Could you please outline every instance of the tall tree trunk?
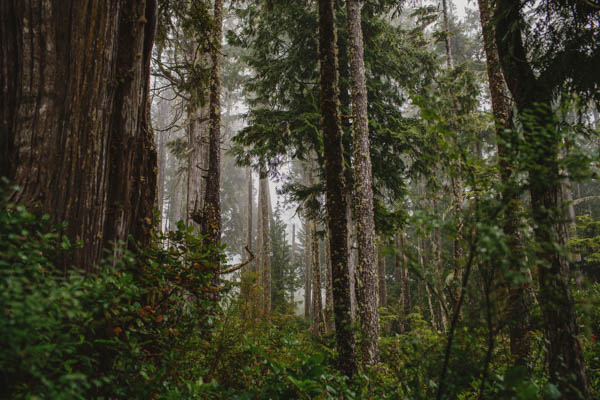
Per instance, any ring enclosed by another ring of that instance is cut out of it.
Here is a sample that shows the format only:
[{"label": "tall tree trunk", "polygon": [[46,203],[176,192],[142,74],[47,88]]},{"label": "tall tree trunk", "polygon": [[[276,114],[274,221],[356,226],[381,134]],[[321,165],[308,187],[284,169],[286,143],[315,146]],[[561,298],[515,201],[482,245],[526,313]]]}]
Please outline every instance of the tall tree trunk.
[{"label": "tall tree trunk", "polygon": [[[402,268],[399,272],[401,278],[402,296],[402,300],[404,315],[406,319],[404,326],[405,329],[408,329],[408,318],[407,318],[411,311],[410,277],[409,273],[407,252],[406,245],[406,233],[402,232],[400,236],[400,246],[402,253]],[[419,245],[418,247],[419,254],[418,255],[420,263],[422,265],[422,255],[421,250]],[[398,242],[395,246],[398,247]],[[418,240],[422,240],[419,237]]]},{"label": "tall tree trunk", "polygon": [[371,166],[367,108],[367,95],[363,54],[363,42],[361,22],[361,9],[359,0],[347,0],[348,26],[353,125],[354,165],[355,174],[354,201],[357,229],[359,290],[358,294],[358,308],[363,335],[361,345],[363,362],[370,364],[376,364],[379,359],[379,318],[377,304],[377,261],[375,249],[375,232],[373,206],[372,173]]},{"label": "tall tree trunk", "polygon": [[[516,272],[522,274],[521,267],[526,256],[524,251],[522,235],[519,229],[519,214],[521,210],[521,205],[518,191],[514,189],[515,183],[510,182],[514,179],[515,168],[510,160],[515,157],[510,148],[515,148],[515,141],[508,129],[511,127],[511,106],[507,98],[504,79],[494,37],[494,28],[488,0],[478,0],[482,30],[493,116],[495,120],[500,174],[503,184],[502,198],[505,203],[503,230],[508,239],[511,251],[508,255],[511,269]],[[527,333],[529,329],[529,311],[531,302],[525,285],[511,285],[508,289],[508,318],[509,323],[511,355],[516,365],[526,365],[526,361],[530,351],[530,346]]]},{"label": "tall tree trunk", "polygon": [[311,219],[310,224],[311,251],[312,279],[312,319],[312,326],[313,334],[319,336],[324,335],[324,322],[321,289],[321,269],[319,253],[319,245],[317,235],[316,223],[314,219]]},{"label": "tall tree trunk", "polygon": [[348,269],[350,281],[350,294],[351,312],[352,320],[355,321],[357,312],[356,289],[356,273],[355,252],[353,248],[354,244],[354,233],[355,227],[352,209],[352,194],[350,190],[346,195],[347,207],[346,213],[347,219],[347,237],[348,259]]},{"label": "tall tree trunk", "polygon": [[330,232],[327,230],[325,241],[326,265],[326,279],[327,277],[326,286],[325,319],[325,326],[327,333],[333,332],[335,328],[334,324],[333,313],[333,287],[331,265],[331,255],[329,241]]},{"label": "tall tree trunk", "polygon": [[47,213],[56,221],[69,222],[65,232],[71,240],[82,240],[84,245],[63,260],[65,268],[73,266],[92,272],[103,254],[101,250],[127,240],[129,234],[144,244],[149,243],[156,192],[156,155],[150,125],[148,93],[149,83],[149,66],[156,22],[156,1],[96,0],[49,0],[42,3],[26,0],[0,2],[0,133],[0,174],[21,188],[11,200],[26,204],[35,213]]},{"label": "tall tree trunk", "polygon": [[378,249],[377,260],[378,258],[378,301],[379,299],[378,305],[381,307],[387,307],[387,296],[386,273],[386,268],[385,257],[383,254],[383,247],[381,244]]},{"label": "tall tree trunk", "polygon": [[268,178],[264,171],[260,173],[265,176],[260,178],[261,212],[261,231],[262,238],[261,242],[263,247],[262,254],[262,279],[263,293],[262,297],[263,315],[267,319],[271,313],[271,279],[270,232],[269,193],[269,185]]},{"label": "tall tree trunk", "polygon": [[[209,158],[202,218],[202,232],[205,237],[205,243],[216,246],[220,244],[221,236],[220,178],[221,170],[220,160],[221,156],[221,109],[220,105],[221,87],[221,77],[222,51],[223,0],[214,0],[213,28],[210,53],[211,59],[210,100],[209,114],[210,118],[209,139]],[[219,268],[220,257],[216,253],[212,259],[215,269]]]},{"label": "tall tree trunk", "polygon": [[[158,157],[157,190],[157,208],[160,215],[159,230],[163,230],[163,221],[168,222],[165,218],[164,206],[165,202],[165,188],[167,160],[167,152],[165,136],[168,132],[158,131],[155,135]],[[158,114],[157,118],[160,122],[167,118],[168,110],[168,105],[164,100],[158,104]]]},{"label": "tall tree trunk", "polygon": [[305,318],[309,321],[311,320],[312,300],[312,291],[311,254],[311,246],[310,229],[310,225],[307,219],[305,219],[304,227],[305,237],[304,244],[305,248],[304,255],[304,273],[305,277],[304,292],[304,306]]},{"label": "tall tree trunk", "polygon": [[260,319],[264,308],[263,303],[264,283],[263,279],[264,259],[265,258],[263,242],[263,229],[262,227],[263,223],[264,197],[262,193],[264,189],[260,182],[260,171],[259,173],[258,195],[257,210],[256,248],[257,255],[255,267],[256,279],[253,286],[253,315],[256,319]]},{"label": "tall tree trunk", "polygon": [[180,181],[182,180],[180,176],[176,176],[172,178],[174,181],[171,187],[171,191],[169,195],[169,207],[168,211],[169,223],[169,230],[175,230],[177,222],[181,219],[181,197],[183,189]]},{"label": "tall tree trunk", "polygon": [[[295,224],[292,224],[292,234],[291,255],[291,261],[292,273],[295,273],[296,269],[296,235]],[[294,304],[295,299],[294,286],[293,284],[290,284],[290,300],[291,304]]]},{"label": "tall tree trunk", "polygon": [[555,133],[555,122],[551,113],[553,87],[539,81],[528,61],[519,22],[523,21],[521,13],[521,2],[516,0],[499,0],[496,4],[496,39],[499,58],[507,85],[515,101],[519,114],[530,112],[528,123],[523,124],[524,138],[535,150],[530,156],[529,180],[535,239],[538,246],[537,257],[541,264],[538,268],[539,298],[544,320],[548,363],[551,382],[558,386],[564,399],[591,398],[581,344],[578,339],[579,328],[573,300],[568,281],[568,263],[561,253],[560,248],[564,243],[566,234],[560,210],[560,185],[558,159],[559,135]]},{"label": "tall tree trunk", "polygon": [[[432,242],[433,264],[434,269],[433,273],[434,279],[434,286],[439,296],[438,301],[439,325],[438,327],[442,332],[446,332],[447,326],[447,316],[444,307],[448,304],[445,300],[443,275],[442,258],[442,238],[441,229],[438,227],[432,231]],[[433,200],[434,210],[437,210],[438,206],[438,200]],[[429,292],[427,296],[430,296]]]},{"label": "tall tree trunk", "polygon": [[[245,210],[244,229],[244,245],[242,251],[242,261],[248,260],[249,255],[245,249],[252,251],[253,221],[253,192],[252,171],[250,167],[246,167],[247,197]],[[244,315],[248,315],[248,311],[250,310],[250,294],[253,284],[250,280],[252,275],[252,265],[247,265],[242,272],[242,282],[241,293],[244,304]]]},{"label": "tall tree trunk", "polygon": [[448,4],[447,4],[449,0],[442,0],[442,13],[444,29],[444,41],[445,47],[447,68],[452,70],[453,66],[453,62],[452,51],[450,41],[450,34],[448,14]]},{"label": "tall tree trunk", "polygon": [[209,103],[207,103],[194,110],[190,110],[189,122],[187,127],[188,141],[187,176],[186,217],[186,223],[193,223],[195,227],[200,228],[202,221],[202,215],[206,190],[206,184],[208,165],[209,115]]},{"label": "tall tree trunk", "polygon": [[334,0],[319,0],[318,12],[319,18],[319,45],[321,126],[324,134],[324,149],[326,184],[326,204],[328,224],[330,235],[330,247],[331,255],[336,338],[340,370],[347,376],[351,377],[357,372],[357,366],[355,354],[355,339],[351,328],[352,318],[351,314],[350,281],[348,266],[347,229],[346,213],[339,211],[346,209],[344,162],[343,156],[341,124],[339,106],[338,68],[334,8]]},{"label": "tall tree trunk", "polygon": [[[453,305],[457,304],[460,291],[460,287],[462,280],[462,275],[461,260],[463,255],[462,240],[462,235],[463,223],[462,216],[463,190],[462,179],[460,175],[461,163],[459,158],[454,163],[456,170],[456,175],[451,177],[452,195],[454,206],[454,211],[457,224],[454,242],[453,266],[454,268],[451,289]],[[442,0],[443,25],[445,33],[444,38],[447,68],[451,70],[454,64],[450,41],[450,31],[448,13],[448,0]],[[455,134],[458,134],[459,127],[453,127]],[[457,137],[454,137],[454,144],[458,147],[458,142]]]}]

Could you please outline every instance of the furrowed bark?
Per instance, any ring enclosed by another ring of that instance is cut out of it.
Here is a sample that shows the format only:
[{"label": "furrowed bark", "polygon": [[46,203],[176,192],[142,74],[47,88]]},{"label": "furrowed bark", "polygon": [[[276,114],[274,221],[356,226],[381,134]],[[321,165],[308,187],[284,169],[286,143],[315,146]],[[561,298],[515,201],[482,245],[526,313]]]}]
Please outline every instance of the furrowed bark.
[{"label": "furrowed bark", "polygon": [[[202,218],[202,232],[205,237],[205,243],[215,246],[220,245],[221,235],[220,179],[221,169],[220,163],[221,155],[220,143],[221,139],[221,108],[220,104],[221,86],[221,74],[222,56],[221,52],[222,46],[223,4],[223,0],[214,0],[213,27],[210,56],[212,64],[211,69],[210,99],[209,114],[210,118],[209,139],[209,158]],[[216,254],[213,258],[214,267],[217,271],[221,262]]]},{"label": "furrowed bark", "polygon": [[379,317],[377,303],[377,260],[375,248],[375,229],[374,220],[372,178],[367,108],[367,95],[363,52],[364,54],[361,21],[361,8],[358,0],[347,0],[350,73],[352,102],[353,130],[355,183],[354,188],[354,209],[356,217],[356,224],[358,251],[358,271],[359,281],[357,297],[359,314],[363,336],[361,344],[363,362],[370,364],[376,364],[379,359]]},{"label": "furrowed bark", "polygon": [[339,108],[339,90],[338,83],[336,35],[334,19],[334,0],[319,0],[318,6],[319,26],[319,57],[321,90],[320,95],[321,125],[324,136],[324,149],[326,184],[326,203],[328,224],[331,235],[330,240],[336,338],[340,369],[345,375],[352,377],[357,370],[354,335],[351,328],[350,280],[348,268],[347,228],[346,213],[340,211],[346,209],[345,184],[341,123]]},{"label": "furrowed bark", "polygon": [[102,249],[120,241],[126,241],[130,234],[144,245],[150,238],[156,190],[156,155],[150,125],[148,97],[149,65],[154,36],[156,4],[154,0],[142,1],[64,1],[50,0],[42,3],[30,0],[0,2],[0,84],[3,94],[0,98],[0,174],[21,187],[11,200],[25,204],[35,213],[47,213],[57,222],[69,222],[65,232],[71,240],[82,240],[84,246],[62,260],[65,268],[73,266],[91,272],[102,256]]}]

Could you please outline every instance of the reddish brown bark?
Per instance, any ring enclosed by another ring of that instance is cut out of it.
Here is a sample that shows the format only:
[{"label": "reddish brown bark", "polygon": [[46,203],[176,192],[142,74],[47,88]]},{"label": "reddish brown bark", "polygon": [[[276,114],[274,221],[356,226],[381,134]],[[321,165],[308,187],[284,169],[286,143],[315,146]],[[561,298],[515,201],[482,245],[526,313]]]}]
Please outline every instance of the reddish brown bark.
[{"label": "reddish brown bark", "polygon": [[149,126],[149,104],[148,99],[149,65],[155,27],[155,1],[109,0],[51,1],[16,0],[0,2],[0,84],[3,94],[0,99],[2,142],[0,147],[1,173],[21,187],[12,200],[24,203],[37,212],[49,214],[55,221],[68,221],[66,233],[72,240],[83,240],[84,246],[63,262],[91,271],[102,256],[102,249],[117,241],[126,241],[129,234],[144,243],[150,239],[156,182],[156,156]]}]

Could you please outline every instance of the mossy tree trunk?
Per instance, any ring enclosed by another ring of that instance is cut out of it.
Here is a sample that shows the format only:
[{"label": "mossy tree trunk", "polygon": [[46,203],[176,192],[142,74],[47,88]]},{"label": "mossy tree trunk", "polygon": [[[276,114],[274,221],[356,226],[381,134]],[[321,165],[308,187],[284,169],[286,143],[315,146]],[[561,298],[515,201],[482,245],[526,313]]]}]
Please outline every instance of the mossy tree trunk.
[{"label": "mossy tree trunk", "polygon": [[375,232],[373,202],[372,178],[367,108],[367,96],[364,61],[363,37],[361,23],[361,8],[359,0],[347,0],[349,51],[353,124],[352,122],[354,147],[353,160],[355,173],[354,198],[358,252],[358,272],[359,280],[357,297],[359,314],[363,336],[361,344],[363,362],[370,364],[376,364],[379,359],[379,319],[377,303],[377,257],[375,249]]},{"label": "mossy tree trunk", "polygon": [[[220,244],[221,236],[221,214],[220,195],[221,155],[221,108],[220,104],[221,86],[222,42],[223,8],[223,0],[214,0],[213,25],[210,54],[211,62],[210,97],[209,114],[210,119],[208,151],[208,169],[206,179],[206,190],[204,196],[204,200],[201,231],[205,237],[205,242],[216,246]],[[219,268],[219,258],[216,254],[213,260],[215,269]]]},{"label": "mossy tree trunk", "polygon": [[355,341],[351,326],[352,319],[351,314],[350,281],[348,266],[347,227],[346,214],[342,211],[346,209],[344,162],[342,144],[342,135],[339,105],[338,67],[334,10],[334,0],[319,0],[318,6],[319,26],[319,49],[320,83],[321,88],[320,97],[321,125],[324,137],[324,149],[326,184],[326,204],[328,225],[331,236],[330,241],[336,338],[340,370],[346,375],[351,377],[357,372],[357,366],[355,352]]}]

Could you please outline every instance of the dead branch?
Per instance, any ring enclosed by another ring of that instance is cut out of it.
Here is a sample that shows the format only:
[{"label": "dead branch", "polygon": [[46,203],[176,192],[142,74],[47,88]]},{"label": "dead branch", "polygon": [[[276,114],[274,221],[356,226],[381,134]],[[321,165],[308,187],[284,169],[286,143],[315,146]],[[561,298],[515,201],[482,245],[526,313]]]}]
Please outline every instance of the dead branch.
[{"label": "dead branch", "polygon": [[246,265],[253,261],[255,257],[253,253],[249,250],[247,246],[246,245],[245,249],[249,254],[250,255],[249,259],[236,266],[229,268],[225,270],[221,271],[218,272],[219,275],[227,274],[233,272],[234,272],[242,268]]}]

